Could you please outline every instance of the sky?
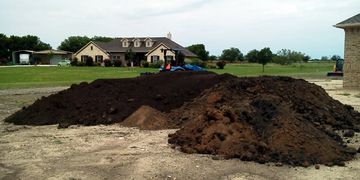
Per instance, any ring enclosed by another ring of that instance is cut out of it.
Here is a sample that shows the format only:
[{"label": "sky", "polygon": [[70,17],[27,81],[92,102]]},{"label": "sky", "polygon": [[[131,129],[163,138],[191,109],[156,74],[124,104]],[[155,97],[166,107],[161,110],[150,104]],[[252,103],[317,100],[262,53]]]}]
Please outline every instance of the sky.
[{"label": "sky", "polygon": [[184,46],[200,43],[204,44],[211,55],[220,55],[223,49],[235,47],[245,54],[252,49],[259,49],[269,46],[274,53],[282,49],[289,49],[305,53],[315,58],[337,54],[343,57],[344,45],[344,31],[332,26],[338,23],[360,13],[360,0],[0,0],[0,34],[24,36],[29,34],[39,36],[41,41],[49,43],[55,50],[66,37],[77,35],[84,36],[133,37],[138,36],[144,37],[165,36],[168,32],[172,33],[173,40]]}]

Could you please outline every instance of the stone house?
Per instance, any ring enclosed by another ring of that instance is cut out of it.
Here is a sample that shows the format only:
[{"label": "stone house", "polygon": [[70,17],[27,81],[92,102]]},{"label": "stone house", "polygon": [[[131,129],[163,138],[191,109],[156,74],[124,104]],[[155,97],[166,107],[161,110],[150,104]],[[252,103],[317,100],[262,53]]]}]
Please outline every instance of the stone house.
[{"label": "stone house", "polygon": [[346,20],[335,25],[335,27],[339,28],[344,29],[345,33],[345,45],[344,70],[344,82],[343,84],[344,88],[360,89],[360,14],[357,15],[352,17]]},{"label": "stone house", "polygon": [[91,57],[95,63],[102,63],[106,59],[113,61],[121,61],[124,67],[129,61],[129,52],[132,52],[133,58],[133,62],[135,66],[139,66],[141,61],[145,60],[152,63],[166,59],[166,60],[173,61],[177,58],[177,54],[174,53],[174,51],[167,51],[165,58],[164,55],[164,49],[171,49],[176,51],[180,53],[183,57],[188,58],[196,57],[196,55],[180,45],[175,42],[171,40],[171,34],[169,33],[167,37],[146,37],[116,38],[109,42],[95,42],[91,41],[79,50],[74,56],[80,61],[85,62],[87,58]]}]

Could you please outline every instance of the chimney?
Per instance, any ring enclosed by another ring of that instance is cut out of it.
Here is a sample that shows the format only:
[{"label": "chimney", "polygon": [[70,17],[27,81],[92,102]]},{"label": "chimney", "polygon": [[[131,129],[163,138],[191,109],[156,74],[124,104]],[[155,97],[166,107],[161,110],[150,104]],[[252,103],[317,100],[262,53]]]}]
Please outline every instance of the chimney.
[{"label": "chimney", "polygon": [[167,34],[167,38],[171,40],[172,40],[172,34],[170,32]]}]

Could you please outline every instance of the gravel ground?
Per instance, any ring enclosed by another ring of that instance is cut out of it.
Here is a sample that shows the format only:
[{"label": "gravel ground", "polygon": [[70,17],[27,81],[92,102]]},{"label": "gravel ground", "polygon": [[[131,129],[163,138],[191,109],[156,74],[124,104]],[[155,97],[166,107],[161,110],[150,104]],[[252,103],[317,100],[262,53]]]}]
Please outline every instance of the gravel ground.
[{"label": "gravel ground", "polygon": [[[118,125],[85,127],[81,126],[72,126],[67,129],[57,129],[56,125],[36,127],[28,126],[16,126],[5,123],[1,120],[0,125],[0,179],[225,179],[241,180],[246,179],[360,179],[360,160],[358,155],[356,159],[346,163],[346,167],[327,167],[321,165],[319,171],[313,166],[307,168],[283,166],[278,167],[273,164],[267,164],[263,165],[251,162],[244,162],[236,159],[230,160],[214,160],[212,156],[194,154],[190,155],[171,148],[167,143],[167,135],[177,130],[149,131],[143,131],[133,128],[122,127]],[[4,118],[23,107],[29,105],[42,96],[46,96],[64,89],[65,87],[47,88],[12,90],[0,90],[0,120]],[[324,87],[332,97],[346,104],[352,105],[360,112],[360,91],[346,90],[341,88],[342,81],[336,80],[313,80],[311,81]],[[354,138],[348,142],[352,147],[360,147],[360,137],[358,133]]]}]

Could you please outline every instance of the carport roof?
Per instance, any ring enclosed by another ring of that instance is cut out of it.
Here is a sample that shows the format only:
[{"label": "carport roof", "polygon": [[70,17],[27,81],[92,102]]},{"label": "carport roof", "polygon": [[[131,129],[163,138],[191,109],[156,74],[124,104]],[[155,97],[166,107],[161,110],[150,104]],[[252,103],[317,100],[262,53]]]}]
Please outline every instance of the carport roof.
[{"label": "carport roof", "polygon": [[33,53],[36,54],[51,54],[62,55],[71,54],[71,52],[59,50],[42,50],[44,51],[38,51]]}]

